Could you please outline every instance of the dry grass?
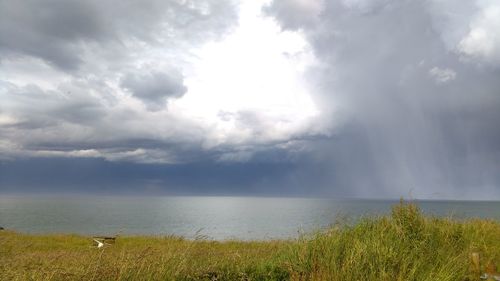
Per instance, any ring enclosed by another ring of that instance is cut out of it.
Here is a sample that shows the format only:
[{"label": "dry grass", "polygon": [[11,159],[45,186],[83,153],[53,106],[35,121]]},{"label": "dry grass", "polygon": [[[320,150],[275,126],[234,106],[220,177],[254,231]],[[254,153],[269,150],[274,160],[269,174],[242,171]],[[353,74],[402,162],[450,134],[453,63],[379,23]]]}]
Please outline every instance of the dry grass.
[{"label": "dry grass", "polygon": [[119,237],[114,245],[99,249],[92,247],[91,238],[75,235],[27,235],[4,231],[0,232],[0,280],[478,280],[478,276],[470,267],[470,253],[480,252],[483,267],[490,262],[500,265],[500,226],[498,222],[483,220],[458,221],[423,216],[416,205],[402,204],[394,207],[390,216],[362,220],[354,225],[336,225],[327,230],[292,241],[261,241],[251,242],[233,241],[219,242],[200,240],[194,241],[173,237]]}]

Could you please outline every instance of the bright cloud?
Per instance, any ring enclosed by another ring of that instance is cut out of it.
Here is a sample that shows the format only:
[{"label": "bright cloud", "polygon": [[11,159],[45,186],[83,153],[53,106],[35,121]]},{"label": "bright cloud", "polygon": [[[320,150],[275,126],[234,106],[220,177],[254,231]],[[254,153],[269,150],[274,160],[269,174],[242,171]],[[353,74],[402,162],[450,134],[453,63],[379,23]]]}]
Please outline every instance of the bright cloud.
[{"label": "bright cloud", "polygon": [[500,62],[500,4],[498,1],[482,0],[477,3],[479,10],[473,19],[470,24],[470,30],[466,36],[459,42],[458,49],[460,52],[468,56],[477,58],[487,62]]},{"label": "bright cloud", "polygon": [[449,68],[445,68],[433,67],[433,68],[429,70],[429,75],[435,79],[436,83],[440,84],[449,82],[456,79],[457,74],[454,70]]},{"label": "bright cloud", "polygon": [[213,136],[216,142],[232,141],[241,142],[247,137],[252,138],[257,137],[252,132],[255,128],[253,123],[241,123],[239,117],[244,112],[258,116],[260,124],[266,126],[265,134],[268,139],[286,139],[292,134],[304,129],[303,123],[308,121],[318,113],[310,97],[304,75],[305,70],[314,64],[314,57],[309,46],[301,34],[297,32],[281,31],[279,26],[273,21],[260,15],[262,2],[252,1],[242,5],[238,27],[222,41],[209,43],[194,53],[198,58],[186,78],[187,94],[172,105],[171,109],[183,112],[196,119],[214,126]]}]

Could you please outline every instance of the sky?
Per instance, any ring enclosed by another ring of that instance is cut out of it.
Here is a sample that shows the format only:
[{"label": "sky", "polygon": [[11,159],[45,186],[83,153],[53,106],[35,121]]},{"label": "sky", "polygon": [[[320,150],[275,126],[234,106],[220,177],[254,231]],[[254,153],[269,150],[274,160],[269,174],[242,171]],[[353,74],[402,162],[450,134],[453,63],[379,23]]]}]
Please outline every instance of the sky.
[{"label": "sky", "polygon": [[385,198],[462,199],[500,200],[500,2],[493,0],[195,0],[21,0],[0,0],[0,194],[21,193],[88,193],[158,195],[221,195]]}]

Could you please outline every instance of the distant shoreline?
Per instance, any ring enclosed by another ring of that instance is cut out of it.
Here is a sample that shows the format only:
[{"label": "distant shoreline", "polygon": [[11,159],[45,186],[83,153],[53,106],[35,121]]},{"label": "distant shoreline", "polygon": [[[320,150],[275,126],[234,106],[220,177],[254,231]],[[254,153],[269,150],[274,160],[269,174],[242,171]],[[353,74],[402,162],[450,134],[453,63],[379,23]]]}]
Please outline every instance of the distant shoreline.
[{"label": "distant shoreline", "polygon": [[[236,194],[167,194],[123,193],[66,193],[62,192],[54,193],[47,192],[39,193],[8,193],[0,192],[0,196],[5,197],[19,197],[52,198],[91,198],[102,197],[125,198],[238,198],[279,199],[300,199],[323,200],[354,201],[366,201],[399,202],[400,197],[383,198],[377,197],[366,197],[322,196],[301,196],[299,195],[295,196],[278,194],[274,195]],[[427,198],[410,198],[404,197],[406,200],[414,202],[478,202],[500,202],[500,198]]]}]

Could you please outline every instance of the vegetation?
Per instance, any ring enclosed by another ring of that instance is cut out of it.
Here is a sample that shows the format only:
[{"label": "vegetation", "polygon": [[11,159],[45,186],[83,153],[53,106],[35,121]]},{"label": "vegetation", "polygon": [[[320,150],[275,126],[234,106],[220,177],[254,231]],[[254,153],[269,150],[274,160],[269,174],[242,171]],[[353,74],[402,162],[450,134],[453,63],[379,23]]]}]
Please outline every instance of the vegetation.
[{"label": "vegetation", "polygon": [[219,242],[203,240],[187,240],[176,237],[118,237],[116,244],[98,248],[91,246],[91,238],[75,235],[28,235],[0,230],[0,280],[454,280],[479,280],[480,273],[471,264],[471,253],[479,253],[481,257],[481,272],[500,265],[500,222],[484,220],[459,221],[448,218],[435,218],[422,215],[416,204],[401,204],[394,207],[390,216],[363,219],[354,225],[336,224],[327,230],[295,240],[285,241],[259,241],[251,242],[233,241]]}]

